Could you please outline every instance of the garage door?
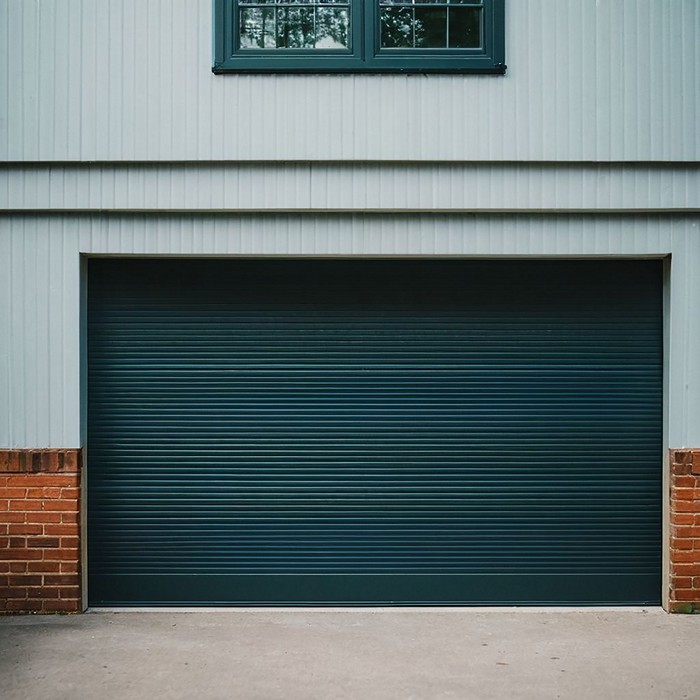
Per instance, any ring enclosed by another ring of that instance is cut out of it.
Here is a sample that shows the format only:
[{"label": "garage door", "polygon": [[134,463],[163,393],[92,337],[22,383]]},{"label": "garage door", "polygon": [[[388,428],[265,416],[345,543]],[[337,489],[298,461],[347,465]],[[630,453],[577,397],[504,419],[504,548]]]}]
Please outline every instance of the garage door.
[{"label": "garage door", "polygon": [[644,604],[660,602],[662,341],[661,263],[654,261],[361,261],[301,260],[175,261],[95,259],[89,264],[88,533],[89,598],[92,605],[339,604]]}]

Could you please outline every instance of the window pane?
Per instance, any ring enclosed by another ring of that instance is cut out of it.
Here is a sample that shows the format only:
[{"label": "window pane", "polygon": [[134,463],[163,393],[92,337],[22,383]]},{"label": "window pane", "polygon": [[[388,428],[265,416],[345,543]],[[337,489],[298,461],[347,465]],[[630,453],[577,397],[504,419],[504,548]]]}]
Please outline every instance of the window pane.
[{"label": "window pane", "polygon": [[316,9],[316,36],[315,47],[322,49],[341,49],[349,47],[349,9],[345,9],[326,7]]},{"label": "window pane", "polygon": [[[475,6],[472,0],[380,0],[381,48],[417,48],[421,49],[440,48],[478,48],[482,45],[481,38],[482,6]],[[472,2],[471,6],[465,2]]]},{"label": "window pane", "polygon": [[449,28],[449,44],[450,48],[479,48],[481,44],[480,30],[481,10],[474,8],[461,8],[451,7],[449,10],[450,17]]},{"label": "window pane", "polygon": [[447,45],[447,8],[416,7],[415,12],[415,48],[445,48]]},{"label": "window pane", "polygon": [[272,48],[276,46],[275,35],[275,28],[274,9],[270,8],[246,8],[241,10],[240,17],[240,44],[241,48]]},{"label": "window pane", "polygon": [[350,2],[346,0],[238,0],[240,5],[239,20],[239,49],[336,49],[347,50],[350,46]]},{"label": "window pane", "polygon": [[391,7],[383,6],[381,9],[381,46],[387,48],[404,48],[413,46],[413,30],[414,24],[413,9],[404,7]]}]

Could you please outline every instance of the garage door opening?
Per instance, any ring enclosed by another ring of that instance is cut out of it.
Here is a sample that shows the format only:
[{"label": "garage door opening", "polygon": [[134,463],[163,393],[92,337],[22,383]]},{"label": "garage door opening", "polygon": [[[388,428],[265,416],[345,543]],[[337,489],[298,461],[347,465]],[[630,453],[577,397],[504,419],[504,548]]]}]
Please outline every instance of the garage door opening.
[{"label": "garage door opening", "polygon": [[659,604],[661,585],[662,323],[662,267],[659,261],[282,260],[92,260],[88,272],[88,592],[90,605],[318,605]]}]

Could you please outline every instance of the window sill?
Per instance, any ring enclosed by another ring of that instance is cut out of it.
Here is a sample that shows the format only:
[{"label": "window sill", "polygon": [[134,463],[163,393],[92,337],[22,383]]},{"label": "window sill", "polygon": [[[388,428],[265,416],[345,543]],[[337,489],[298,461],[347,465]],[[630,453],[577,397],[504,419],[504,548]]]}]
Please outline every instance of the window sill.
[{"label": "window sill", "polygon": [[418,58],[411,60],[404,57],[378,58],[371,62],[344,57],[332,58],[328,57],[318,58],[300,57],[296,58],[264,57],[257,56],[246,58],[233,58],[212,66],[212,72],[218,75],[231,73],[264,74],[276,73],[283,74],[315,74],[344,73],[367,74],[481,74],[502,75],[506,74],[506,64],[493,63],[489,58],[481,60],[471,58],[465,61],[452,58]]}]

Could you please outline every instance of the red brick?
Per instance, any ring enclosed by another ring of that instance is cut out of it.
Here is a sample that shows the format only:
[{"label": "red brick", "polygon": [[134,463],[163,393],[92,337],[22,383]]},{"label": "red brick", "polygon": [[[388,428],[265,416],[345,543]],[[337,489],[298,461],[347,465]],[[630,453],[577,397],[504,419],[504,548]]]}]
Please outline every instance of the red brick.
[{"label": "red brick", "polygon": [[20,456],[18,452],[10,450],[8,454],[7,467],[8,472],[20,472]]},{"label": "red brick", "polygon": [[691,469],[693,474],[697,474],[700,475],[700,450],[694,450],[692,457],[692,465]]},{"label": "red brick", "polygon": [[42,557],[42,550],[24,549],[10,549],[3,551],[3,559],[27,561],[41,559]]},{"label": "red brick", "polygon": [[[47,511],[74,511],[76,508],[76,503],[72,500],[54,499],[56,500],[47,500],[43,502],[43,509]],[[12,501],[11,504],[12,507]]]},{"label": "red brick", "polygon": [[27,539],[27,546],[37,548],[56,548],[60,546],[59,538],[55,537],[31,537]]},{"label": "red brick", "polygon": [[37,523],[41,522],[42,523],[50,522],[51,523],[57,523],[61,522],[61,514],[57,512],[34,512],[28,514],[28,518],[29,522]]},{"label": "red brick", "polygon": [[23,488],[13,487],[15,488],[8,488],[1,489],[0,493],[0,497],[4,499],[24,499],[27,495],[27,490]]},{"label": "red brick", "polygon": [[80,488],[62,488],[61,490],[60,497],[64,499],[72,499],[77,501],[79,497]]},{"label": "red brick", "polygon": [[68,472],[74,472],[78,470],[79,464],[79,454],[77,450],[66,450],[64,456],[63,471]]},{"label": "red brick", "polygon": [[[77,561],[79,557],[79,550],[75,549],[47,549],[43,551],[44,559],[49,561],[60,560],[72,561],[73,560]],[[27,550],[30,551],[37,551],[41,554],[41,550]]]},{"label": "red brick", "polygon": [[682,576],[700,576],[700,563],[691,564],[687,563],[673,563],[672,561],[671,568],[672,574]]},{"label": "red brick", "polygon": [[66,586],[59,588],[60,594],[60,599],[76,599],[80,597],[80,592],[78,586]]},{"label": "red brick", "polygon": [[9,511],[38,511],[42,510],[42,501],[35,499],[24,499],[22,500],[11,500],[9,503]]},{"label": "red brick", "polygon": [[700,513],[700,501],[695,501],[691,500],[687,501],[674,499],[671,506],[673,511],[680,512]]},{"label": "red brick", "polygon": [[674,488],[673,493],[673,498],[679,501],[689,501],[696,500],[700,499],[700,489],[692,488]]},{"label": "red brick", "polygon": [[[71,574],[67,575],[44,575],[44,585],[69,586],[79,586],[80,582],[80,577],[76,574]],[[690,582],[692,579],[688,579]]]},{"label": "red brick", "polygon": [[7,603],[7,611],[26,612],[37,612],[45,608],[41,600],[36,601],[26,600],[9,600]]},{"label": "red brick", "polygon": [[77,511],[71,513],[65,512],[61,515],[61,522],[65,524],[78,524],[79,520],[79,515]]},{"label": "red brick", "polygon": [[693,539],[677,538],[671,539],[671,548],[674,550],[693,550]]},{"label": "red brick", "polygon": [[670,456],[671,464],[684,464],[692,462],[692,454],[691,450],[687,449],[672,449]]},{"label": "red brick", "polygon": [[697,551],[689,550],[691,551],[683,550],[676,550],[671,553],[671,561],[675,563],[679,563],[683,562],[688,563],[695,563],[697,562],[700,566],[700,558]]},{"label": "red brick", "polygon": [[674,599],[681,601],[696,601],[700,602],[700,591],[692,590],[682,589],[674,591]]},{"label": "red brick", "polygon": [[43,534],[44,529],[42,525],[36,524],[25,524],[15,524],[9,526],[9,534],[35,535],[39,535]]},{"label": "red brick", "polygon": [[69,613],[81,611],[80,599],[75,600],[49,600],[45,601],[44,610],[47,612],[64,612]]},{"label": "red brick", "polygon": [[75,536],[79,534],[79,526],[76,524],[48,524],[44,526],[44,534],[49,535],[62,535]]},{"label": "red brick", "polygon": [[671,579],[671,589],[689,589],[693,587],[693,577],[684,577],[673,576]]},{"label": "red brick", "polygon": [[27,541],[26,537],[11,537],[9,540],[9,547],[16,549],[20,548],[25,548],[27,545]]},{"label": "red brick", "polygon": [[10,538],[8,537],[0,537],[0,549],[5,549],[9,546]]},{"label": "red brick", "polygon": [[47,499],[45,498],[55,499],[60,498],[62,489],[59,487],[38,487],[36,488],[28,488],[26,495],[28,498],[32,498]]},{"label": "red brick", "polygon": [[24,476],[12,476],[8,478],[8,486],[12,486],[17,485],[29,487],[48,487],[55,486],[65,488],[79,486],[79,476],[76,474],[63,474],[59,475],[49,474],[36,474]]},{"label": "red brick", "polygon": [[27,598],[27,589],[23,587],[5,587],[0,589],[0,598],[12,599],[23,598]]},{"label": "red brick", "polygon": [[675,488],[698,488],[698,479],[694,476],[685,475],[687,476],[676,476],[672,477],[672,486]]},{"label": "red brick", "polygon": [[80,543],[78,537],[62,537],[60,545],[62,548],[75,549],[79,548]]},{"label": "red brick", "polygon": [[12,573],[23,573],[27,572],[28,568],[28,563],[26,562],[16,561],[18,562],[9,562],[9,571]]},{"label": "red brick", "polygon": [[10,571],[10,564],[7,562],[0,561],[0,574],[7,573]]},{"label": "red brick", "polygon": [[32,485],[30,475],[10,474],[5,476],[5,480],[4,487],[23,487],[25,488]]},{"label": "red brick", "polygon": [[682,464],[674,463],[671,467],[671,472],[673,476],[677,476],[690,475],[691,473],[691,464]]},{"label": "red brick", "polygon": [[0,512],[5,512],[9,510],[9,501],[5,499],[0,499]]},{"label": "red brick", "polygon": [[58,588],[46,587],[39,588],[28,588],[28,598],[33,599],[56,599],[60,597]]},{"label": "red brick", "polygon": [[9,578],[9,585],[14,586],[38,586],[42,585],[42,575],[10,575]]},{"label": "red brick", "polygon": [[672,526],[672,535],[677,538],[700,538],[700,526]]},{"label": "red brick", "polygon": [[79,573],[79,564],[77,560],[73,562],[61,562],[60,567],[60,572],[63,574],[74,574]]},{"label": "red brick", "polygon": [[29,562],[27,566],[29,572],[43,573],[58,573],[60,570],[60,566],[61,566],[59,562],[52,562],[42,561],[40,562]]},{"label": "red brick", "polygon": [[18,512],[5,512],[0,516],[5,523],[22,523],[26,521],[26,513],[17,511]]}]

